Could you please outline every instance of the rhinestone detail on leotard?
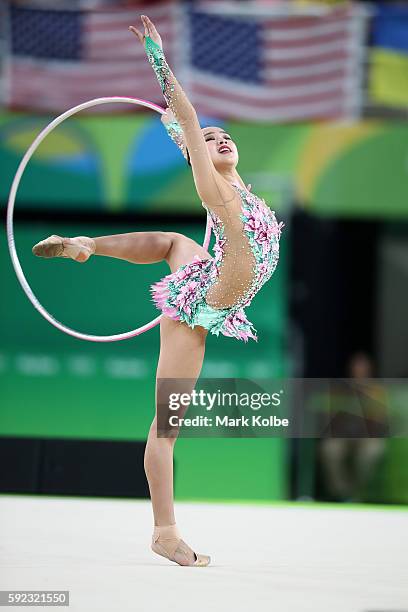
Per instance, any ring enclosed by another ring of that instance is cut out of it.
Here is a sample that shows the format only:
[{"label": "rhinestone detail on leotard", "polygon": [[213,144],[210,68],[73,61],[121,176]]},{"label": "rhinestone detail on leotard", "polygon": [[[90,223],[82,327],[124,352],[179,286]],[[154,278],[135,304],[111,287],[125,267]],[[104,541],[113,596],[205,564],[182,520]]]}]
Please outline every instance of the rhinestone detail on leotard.
[{"label": "rhinestone detail on leotard", "polygon": [[274,212],[259,197],[234,183],[241,200],[241,218],[243,225],[242,247],[246,248],[247,243],[254,256],[255,263],[252,282],[232,306],[225,308],[214,308],[205,301],[210,288],[217,282],[228,245],[225,235],[225,227],[220,217],[203,203],[212,221],[212,229],[215,236],[214,257],[210,259],[203,259],[196,255],[192,262],[181,266],[174,272],[166,276],[151,287],[152,298],[156,306],[166,315],[176,320],[187,323],[191,327],[201,325],[217,336],[220,334],[246,341],[250,338],[257,340],[256,330],[251,322],[247,319],[244,308],[249,306],[254,296],[273,274],[279,259],[279,241],[284,224],[277,222]]}]

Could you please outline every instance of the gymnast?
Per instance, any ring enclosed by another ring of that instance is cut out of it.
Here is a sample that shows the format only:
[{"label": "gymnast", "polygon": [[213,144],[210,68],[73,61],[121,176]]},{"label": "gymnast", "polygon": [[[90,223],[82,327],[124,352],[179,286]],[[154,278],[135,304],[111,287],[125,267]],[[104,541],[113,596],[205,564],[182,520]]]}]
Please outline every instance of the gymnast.
[{"label": "gymnast", "polygon": [[207,334],[228,336],[246,342],[250,339],[257,341],[257,331],[244,313],[254,296],[272,275],[278,263],[280,238],[283,224],[277,222],[274,212],[244,184],[236,169],[239,157],[237,147],[229,134],[219,127],[201,127],[195,110],[166,62],[161,38],[148,16],[141,15],[144,34],[135,27],[128,27],[143,46],[161,87],[167,106],[162,121],[170,137],[177,144],[191,168],[197,194],[211,219],[215,239],[214,256],[195,241],[177,232],[153,231],[96,237],[79,236],[71,238],[53,235],[35,245],[32,252],[39,257],[66,257],[84,263],[93,255],[115,257],[138,265],[166,261],[171,272],[151,286],[152,301],[162,314],[160,322],[160,351],[156,375],[156,413],[150,428],[145,451],[144,466],[149,486],[154,520],[151,548],[156,553],[182,566],[207,566],[211,557],[193,551],[183,540],[175,519],[173,485],[173,450],[177,437],[158,436],[158,397],[157,380],[164,379],[198,380],[202,367]]}]

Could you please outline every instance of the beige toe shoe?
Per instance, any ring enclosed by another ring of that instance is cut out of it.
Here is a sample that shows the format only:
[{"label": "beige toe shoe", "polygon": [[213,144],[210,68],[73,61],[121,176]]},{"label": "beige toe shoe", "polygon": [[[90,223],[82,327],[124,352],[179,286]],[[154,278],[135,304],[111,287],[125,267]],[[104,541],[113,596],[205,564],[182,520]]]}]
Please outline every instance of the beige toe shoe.
[{"label": "beige toe shoe", "polygon": [[91,255],[95,252],[95,243],[93,239],[88,237],[82,236],[71,238],[62,237],[57,235],[52,235],[36,244],[32,249],[33,254],[40,257],[47,258],[59,257],[70,258],[82,263],[88,260]]},{"label": "beige toe shoe", "polygon": [[[169,526],[156,528],[152,538],[151,548],[155,553],[183,566],[192,566],[201,567],[208,566],[211,560],[209,556],[195,553],[181,538],[178,529],[174,524]],[[195,562],[191,563],[191,557],[195,558]]]}]

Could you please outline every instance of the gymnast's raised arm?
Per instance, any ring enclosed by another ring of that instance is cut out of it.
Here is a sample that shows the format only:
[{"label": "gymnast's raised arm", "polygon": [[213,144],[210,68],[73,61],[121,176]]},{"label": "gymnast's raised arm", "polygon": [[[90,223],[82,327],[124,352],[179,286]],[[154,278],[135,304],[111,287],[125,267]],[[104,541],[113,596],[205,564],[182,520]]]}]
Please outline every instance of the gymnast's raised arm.
[{"label": "gymnast's raised arm", "polygon": [[173,113],[176,120],[182,130],[184,143],[188,150],[197,192],[202,201],[211,206],[223,205],[234,198],[235,192],[228,182],[216,169],[213,163],[200,126],[196,111],[167,64],[163,51],[161,39],[154,25],[150,19],[143,15],[141,17],[144,27],[145,35],[131,25],[130,30],[138,36],[140,42],[144,44],[148,59],[156,74],[165,99],[168,106]]}]

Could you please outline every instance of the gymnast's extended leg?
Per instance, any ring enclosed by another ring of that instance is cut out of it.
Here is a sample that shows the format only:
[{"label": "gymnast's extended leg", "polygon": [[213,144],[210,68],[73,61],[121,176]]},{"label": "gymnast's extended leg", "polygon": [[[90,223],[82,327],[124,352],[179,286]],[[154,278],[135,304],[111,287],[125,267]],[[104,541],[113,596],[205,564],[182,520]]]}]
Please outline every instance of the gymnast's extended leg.
[{"label": "gymnast's extended leg", "polygon": [[203,258],[210,258],[209,252],[193,240],[177,232],[153,231],[145,231],[111,235],[92,238],[85,236],[70,238],[53,235],[35,245],[32,250],[35,255],[46,258],[55,257],[68,257],[83,264],[92,255],[106,256],[125,260],[137,264],[157,263],[165,259],[169,264],[170,268],[173,272],[177,267],[191,260],[196,253]]}]

